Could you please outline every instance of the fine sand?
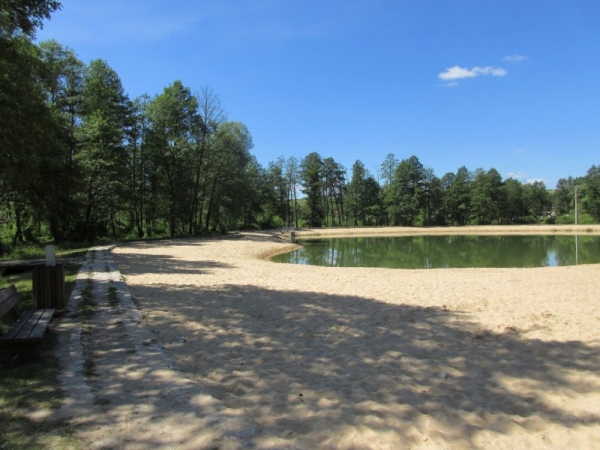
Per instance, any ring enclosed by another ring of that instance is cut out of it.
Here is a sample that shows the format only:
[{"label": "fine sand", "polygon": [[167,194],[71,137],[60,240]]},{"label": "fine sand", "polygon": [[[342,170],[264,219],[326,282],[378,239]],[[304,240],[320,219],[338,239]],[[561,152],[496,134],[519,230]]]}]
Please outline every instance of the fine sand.
[{"label": "fine sand", "polygon": [[[126,245],[113,250],[113,255],[144,318],[144,326],[153,331],[179,369],[225,407],[246,416],[260,428],[252,443],[259,448],[401,449],[406,448],[600,449],[600,265],[522,269],[455,269],[409,270],[358,268],[332,268],[272,263],[266,257],[293,247],[276,232],[254,232],[231,239],[167,241]],[[540,226],[516,231],[541,232]],[[472,227],[472,233],[489,232]],[[428,230],[446,234],[449,229]],[[561,232],[570,233],[574,228],[561,228]],[[394,230],[399,234],[415,230]]]}]

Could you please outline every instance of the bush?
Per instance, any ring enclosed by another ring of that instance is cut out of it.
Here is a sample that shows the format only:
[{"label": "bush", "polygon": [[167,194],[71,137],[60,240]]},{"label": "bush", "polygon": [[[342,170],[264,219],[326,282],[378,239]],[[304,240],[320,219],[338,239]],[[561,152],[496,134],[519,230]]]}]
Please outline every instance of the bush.
[{"label": "bush", "polygon": [[574,224],[574,217],[573,217],[569,215],[562,215],[558,217],[557,217],[555,221],[556,224],[561,225],[567,225]]},{"label": "bush", "polygon": [[596,222],[592,216],[588,213],[582,213],[579,215],[579,219],[578,223],[581,224],[595,224]]},{"label": "bush", "polygon": [[275,229],[284,227],[284,222],[279,216],[275,215],[274,216],[268,215],[262,215],[258,217],[257,221],[261,229]]},{"label": "bush", "polygon": [[[573,225],[575,222],[575,215],[561,215],[556,220],[556,224],[565,225]],[[588,213],[580,213],[578,223],[584,225],[593,224],[597,223],[592,216]]]}]

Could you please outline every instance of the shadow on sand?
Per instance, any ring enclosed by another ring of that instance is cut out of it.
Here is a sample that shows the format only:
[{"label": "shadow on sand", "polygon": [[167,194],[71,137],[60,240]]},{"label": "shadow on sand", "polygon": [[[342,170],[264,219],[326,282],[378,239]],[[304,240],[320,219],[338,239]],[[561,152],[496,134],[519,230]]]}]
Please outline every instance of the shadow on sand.
[{"label": "shadow on sand", "polygon": [[[227,285],[218,289],[158,286],[137,286],[134,292],[144,298],[144,309],[166,309],[167,313],[151,319],[148,326],[164,330],[159,338],[180,369],[204,387],[208,393],[233,411],[244,410],[264,430],[302,448],[325,446],[345,448],[358,435],[365,439],[356,448],[368,447],[369,436],[388,435],[390,445],[408,445],[426,420],[429,436],[448,444],[474,446],[476,436],[485,433],[533,432],[541,424],[555,424],[567,428],[598,426],[600,418],[586,412],[561,407],[560,402],[547,400],[546,392],[573,398],[599,391],[600,347],[579,341],[559,342],[523,338],[515,329],[484,331],[463,312],[442,308],[387,304],[369,298],[266,289],[250,285]],[[169,259],[162,259],[142,268],[145,273],[185,273],[194,267],[202,271],[211,267],[210,263],[171,263]],[[174,317],[187,317],[188,322],[178,323],[171,333],[186,336],[187,343],[172,343],[172,336],[164,336]],[[120,255],[119,259],[125,274],[129,270],[127,261],[140,255]],[[155,305],[151,299],[161,299]]]}]

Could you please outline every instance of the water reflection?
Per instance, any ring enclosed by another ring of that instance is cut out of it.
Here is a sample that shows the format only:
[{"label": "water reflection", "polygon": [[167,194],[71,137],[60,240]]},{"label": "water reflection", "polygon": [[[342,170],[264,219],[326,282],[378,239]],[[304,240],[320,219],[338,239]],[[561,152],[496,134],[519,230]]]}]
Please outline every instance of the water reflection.
[{"label": "water reflection", "polygon": [[301,241],[302,248],[290,253],[274,257],[273,261],[296,264],[305,264],[336,267],[364,267],[409,268],[448,268],[493,267],[497,268],[563,266],[600,263],[600,236],[540,236],[536,235],[518,236],[499,236],[447,235],[443,236],[380,237],[357,237],[337,239],[324,239]]}]

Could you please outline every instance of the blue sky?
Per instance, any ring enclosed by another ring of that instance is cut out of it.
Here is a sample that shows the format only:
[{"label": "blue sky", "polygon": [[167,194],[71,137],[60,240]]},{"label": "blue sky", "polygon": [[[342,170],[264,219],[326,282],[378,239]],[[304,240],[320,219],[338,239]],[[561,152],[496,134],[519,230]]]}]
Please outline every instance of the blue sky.
[{"label": "blue sky", "polygon": [[344,165],[348,169],[359,158],[374,175],[388,153],[393,153],[400,160],[416,155],[424,166],[432,168],[439,177],[464,165],[471,170],[496,168],[504,178],[512,177],[522,181],[541,180],[551,189],[561,177],[584,175],[593,164],[600,165],[600,0],[300,0],[226,0],[204,1],[174,0],[60,0],[63,6],[37,34],[38,40],[53,39],[73,49],[81,60],[104,59],[119,75],[131,99],[148,92],[153,97],[178,78],[195,93],[207,85],[217,93],[230,120],[246,123],[254,139],[253,153],[264,167],[279,156],[303,158],[313,150]]}]

